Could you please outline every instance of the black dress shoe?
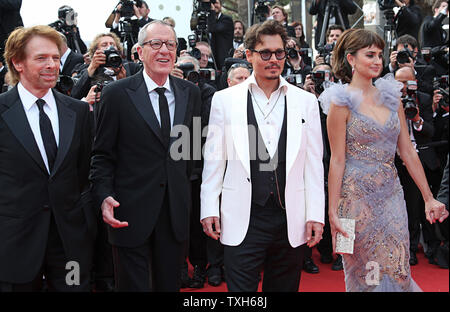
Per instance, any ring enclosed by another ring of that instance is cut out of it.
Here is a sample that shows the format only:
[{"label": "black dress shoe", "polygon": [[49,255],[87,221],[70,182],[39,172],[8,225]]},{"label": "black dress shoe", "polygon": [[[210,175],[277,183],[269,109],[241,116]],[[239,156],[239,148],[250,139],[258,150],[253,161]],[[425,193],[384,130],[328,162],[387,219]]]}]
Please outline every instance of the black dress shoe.
[{"label": "black dress shoe", "polygon": [[189,283],[189,287],[192,288],[203,288],[204,286],[205,281],[206,277],[206,271],[204,267],[203,266],[195,265],[192,279],[190,279]]},{"label": "black dress shoe", "polygon": [[333,262],[333,258],[331,254],[323,254],[325,255],[321,255],[320,259],[321,263],[328,264]]},{"label": "black dress shoe", "polygon": [[411,266],[417,265],[418,264],[418,260],[415,252],[410,252],[410,256],[409,263]]},{"label": "black dress shoe", "polygon": [[306,259],[305,257],[303,268],[304,271],[311,274],[315,274],[319,273],[319,269],[315,264],[312,259],[312,258],[307,257]]},{"label": "black dress shoe", "polygon": [[190,279],[188,273],[188,267],[187,263],[184,263],[182,266],[181,271],[181,275],[180,279],[181,283],[180,284],[180,288],[187,288],[189,287]]},{"label": "black dress shoe", "polygon": [[224,280],[223,275],[224,277],[223,271],[220,267],[214,266],[210,266],[208,269],[207,275],[208,277],[208,284],[214,287],[216,287],[220,285]]},{"label": "black dress shoe", "polygon": [[337,255],[337,257],[333,264],[331,268],[332,270],[337,271],[343,270],[342,255]]}]

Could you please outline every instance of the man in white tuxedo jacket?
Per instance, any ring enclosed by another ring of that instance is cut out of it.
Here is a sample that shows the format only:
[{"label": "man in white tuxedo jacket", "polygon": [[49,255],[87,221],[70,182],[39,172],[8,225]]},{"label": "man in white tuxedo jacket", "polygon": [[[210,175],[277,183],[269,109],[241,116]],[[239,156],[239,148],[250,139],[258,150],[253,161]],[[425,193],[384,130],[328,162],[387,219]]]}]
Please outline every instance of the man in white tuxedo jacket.
[{"label": "man in white tuxedo jacket", "polygon": [[206,234],[215,239],[219,238],[224,246],[224,257],[226,280],[229,291],[257,291],[260,272],[264,269],[263,291],[298,291],[303,260],[303,251],[306,245],[311,247],[318,243],[322,236],[324,220],[324,190],[322,156],[322,139],[318,103],[313,95],[287,83],[280,75],[283,69],[286,55],[285,49],[287,36],[284,28],[276,21],[270,20],[250,27],[245,38],[246,55],[253,68],[253,74],[243,83],[218,92],[213,96],[207,137],[204,150],[204,165],[201,190],[201,223]]}]

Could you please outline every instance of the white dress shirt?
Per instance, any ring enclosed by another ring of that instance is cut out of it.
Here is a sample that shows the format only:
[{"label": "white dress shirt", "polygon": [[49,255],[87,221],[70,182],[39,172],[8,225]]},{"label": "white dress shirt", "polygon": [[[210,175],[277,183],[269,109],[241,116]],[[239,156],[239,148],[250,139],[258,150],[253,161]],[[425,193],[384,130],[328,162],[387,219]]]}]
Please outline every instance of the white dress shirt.
[{"label": "white dress shirt", "polygon": [[[41,154],[43,160],[48,171],[49,171],[48,161],[40,130],[39,119],[39,109],[36,103],[35,103],[38,98],[31,93],[19,82],[18,85],[18,93],[26,114],[27,119],[33,133],[36,142]],[[58,112],[56,102],[53,94],[50,88],[46,95],[42,98],[46,103],[43,107],[44,112],[48,115],[49,119],[50,119],[57,146],[59,146],[59,127]]]},{"label": "white dress shirt", "polygon": [[253,73],[249,78],[249,90],[251,94],[253,108],[260,133],[271,159],[274,156],[278,146],[278,143],[282,127],[284,117],[285,103],[285,95],[287,91],[288,83],[281,76],[278,89],[271,93],[269,100],[266,96],[263,90],[258,86]]},{"label": "white dress shirt", "polygon": [[68,48],[65,53],[61,56],[60,61],[61,65],[60,68],[60,72],[62,72],[63,68],[69,54],[70,54],[71,50],[72,49]]},{"label": "white dress shirt", "polygon": [[[148,75],[144,69],[143,74],[144,80],[146,84],[147,88],[149,92],[149,97],[154,111],[160,125],[161,127],[161,121],[159,107],[159,95],[154,89],[161,87],[155,83]],[[170,122],[171,126],[173,126],[174,115],[175,111],[175,97],[173,92],[170,86],[169,78],[168,76],[165,83],[162,87],[166,89],[164,94],[166,96],[169,108]]]}]

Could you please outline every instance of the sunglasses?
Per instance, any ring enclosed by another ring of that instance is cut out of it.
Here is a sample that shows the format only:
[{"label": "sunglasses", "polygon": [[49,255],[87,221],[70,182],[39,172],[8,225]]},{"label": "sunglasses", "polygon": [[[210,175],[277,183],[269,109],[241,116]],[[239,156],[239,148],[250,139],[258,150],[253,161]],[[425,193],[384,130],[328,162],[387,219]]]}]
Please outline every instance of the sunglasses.
[{"label": "sunglasses", "polygon": [[251,49],[252,52],[256,52],[260,54],[260,56],[263,61],[267,61],[271,59],[273,53],[274,55],[275,53],[275,57],[277,60],[281,60],[286,58],[286,51],[281,49],[275,51],[265,50],[259,50]]}]

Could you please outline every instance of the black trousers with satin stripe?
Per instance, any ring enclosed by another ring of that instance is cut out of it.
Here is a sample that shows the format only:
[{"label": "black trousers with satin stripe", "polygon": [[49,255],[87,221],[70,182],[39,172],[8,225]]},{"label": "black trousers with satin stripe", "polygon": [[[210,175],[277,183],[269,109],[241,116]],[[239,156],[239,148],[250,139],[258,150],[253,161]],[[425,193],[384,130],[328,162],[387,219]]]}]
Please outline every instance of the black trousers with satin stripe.
[{"label": "black trousers with satin stripe", "polygon": [[256,292],[258,287],[259,279],[259,275],[264,271],[262,290],[264,292],[297,292],[299,287],[303,260],[306,244],[300,246],[296,248],[292,248],[289,243],[287,233],[287,227],[286,212],[277,205],[274,198],[270,197],[264,208],[252,203],[249,228],[243,242],[237,246],[224,246],[224,254],[225,272],[228,290],[232,292]]},{"label": "black trousers with satin stripe", "polygon": [[168,197],[167,192],[158,218],[158,220],[152,233],[143,245],[133,248],[113,246],[114,273],[116,286],[116,291],[130,292],[147,292],[151,291],[164,292],[178,292],[180,288],[180,271],[186,242],[178,242],[173,233],[169,210]]}]

